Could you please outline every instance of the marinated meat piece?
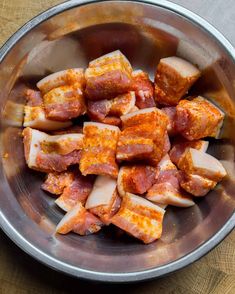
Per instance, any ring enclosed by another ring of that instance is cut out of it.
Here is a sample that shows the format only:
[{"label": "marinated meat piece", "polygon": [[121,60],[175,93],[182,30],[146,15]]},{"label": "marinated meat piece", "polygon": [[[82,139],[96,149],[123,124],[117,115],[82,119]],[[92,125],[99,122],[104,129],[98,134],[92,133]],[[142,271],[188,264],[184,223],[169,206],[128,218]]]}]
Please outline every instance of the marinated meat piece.
[{"label": "marinated meat piece", "polygon": [[108,224],[110,223],[110,218],[116,213],[120,206],[121,201],[116,190],[117,183],[116,180],[111,178],[107,176],[98,176],[95,182],[92,190],[86,202],[86,209],[89,209],[89,211],[96,215],[101,219],[103,223]]},{"label": "marinated meat piece", "polygon": [[82,68],[75,68],[73,69],[69,69],[60,71],[49,75],[44,78],[37,83],[37,86],[43,94],[43,95],[55,88],[67,85],[73,85],[77,84],[81,90],[83,90],[85,86],[85,82],[84,71]]},{"label": "marinated meat piece", "polygon": [[[25,128],[23,132],[24,142],[24,146],[25,156],[28,167],[37,170],[44,172],[60,172],[66,170],[69,165],[78,164],[80,160],[81,154],[80,150],[83,145],[83,134],[74,134],[62,135],[63,140],[58,139],[59,136],[50,136],[43,132],[29,128]],[[67,136],[68,141],[69,142],[65,141]],[[72,136],[73,135],[74,142],[73,143]],[[47,147],[49,146],[53,146],[53,148]],[[53,137],[56,139],[53,142]],[[49,145],[46,144],[49,143]],[[73,146],[73,148],[70,147]]]},{"label": "marinated meat piece", "polygon": [[164,138],[163,153],[164,154],[166,154],[170,151],[171,147],[171,143],[167,132],[165,132]]},{"label": "marinated meat piece", "polygon": [[197,197],[201,196],[205,196],[208,192],[216,186],[217,182],[198,175],[191,174],[187,174],[181,171],[180,174],[180,185],[184,190],[193,195]]},{"label": "marinated meat piece", "polygon": [[120,131],[118,127],[113,126],[99,123],[89,122],[85,122],[83,130],[85,136],[84,141],[84,148],[81,159],[80,164],[80,169],[83,175],[91,174],[104,175],[108,175],[113,177],[117,177],[118,173],[118,167],[115,160],[115,156],[117,143]]},{"label": "marinated meat piece", "polygon": [[55,202],[60,208],[66,211],[68,211],[72,209],[78,202],[81,202],[84,206],[85,204],[87,199],[92,190],[93,186],[94,179],[93,176],[86,176],[86,177],[81,175],[80,172],[73,172],[73,179],[71,183],[65,187],[62,194],[61,195]]},{"label": "marinated meat piece", "polygon": [[179,161],[183,155],[186,150],[191,147],[192,148],[199,150],[206,153],[209,143],[208,141],[200,140],[188,141],[183,139],[179,139],[175,141],[169,154],[171,161],[178,166]]},{"label": "marinated meat piece", "polygon": [[71,172],[63,172],[61,173],[55,172],[53,173],[49,173],[45,181],[41,186],[42,189],[51,193],[52,194],[59,195],[63,193],[65,187],[69,186],[72,182],[74,178],[73,173]]},{"label": "marinated meat piece", "polygon": [[135,194],[143,194],[154,184],[156,175],[156,170],[154,167],[142,165],[136,165],[132,166],[123,166],[119,171],[117,183],[117,186],[119,194],[120,195],[124,197],[127,192]]},{"label": "marinated meat piece", "polygon": [[29,127],[36,128],[36,129],[48,131],[62,129],[60,128],[65,128],[72,125],[72,122],[70,121],[61,122],[49,119],[46,118],[44,109],[43,105],[43,101],[40,92],[29,89],[26,91],[26,95],[27,105],[24,106],[24,121],[23,126],[25,127]]},{"label": "marinated meat piece", "polygon": [[188,174],[194,174],[202,176],[214,181],[218,182],[222,180],[222,178],[226,176],[226,171],[220,161],[218,160],[214,157],[202,151],[197,150],[192,148],[189,148],[184,154],[181,158],[178,164],[179,169],[183,171]]},{"label": "marinated meat piece", "polygon": [[132,84],[132,68],[129,62],[123,54],[118,50],[102,56],[97,59],[90,62],[88,67],[85,72],[86,84],[86,88],[85,92],[87,97],[91,100],[95,100],[112,99],[117,96],[125,93],[131,90]]},{"label": "marinated meat piece", "polygon": [[90,118],[91,119],[95,121],[102,122],[108,114],[111,108],[111,104],[112,104],[111,100],[103,99],[105,100],[93,101],[89,101],[88,99],[87,106],[87,112]]},{"label": "marinated meat piece", "polygon": [[124,115],[121,117],[122,123],[124,129],[121,133],[118,143],[117,152],[116,156],[118,160],[148,160],[150,164],[156,165],[160,160],[164,154],[165,149],[170,147],[165,145],[167,142],[166,134],[167,122],[167,118],[165,114],[160,110],[156,108],[148,108]]},{"label": "marinated meat piece", "polygon": [[73,85],[67,85],[58,87],[53,89],[46,93],[43,97],[44,106],[46,115],[46,118],[61,121],[66,121],[79,116],[85,114],[86,110],[86,107],[84,99],[83,94],[77,83]]},{"label": "marinated meat piece", "polygon": [[171,161],[167,154],[159,163],[159,172],[156,183],[148,190],[146,197],[147,199],[157,203],[168,205],[172,205],[182,207],[186,207],[194,205],[194,203],[190,197],[180,189],[178,171],[174,164]]},{"label": "marinated meat piece", "polygon": [[222,127],[224,117],[224,113],[211,103],[207,100],[200,96],[190,101],[188,100],[181,100],[176,108],[176,120],[175,122],[176,128],[180,134],[189,140],[195,140],[200,139],[206,137],[213,137],[217,138],[219,136],[221,125]]},{"label": "marinated meat piece", "polygon": [[119,117],[128,113],[129,113],[134,106],[136,101],[135,95],[136,94],[132,91],[125,94],[120,95],[115,98],[111,101],[111,108],[109,112],[110,115],[117,116]]},{"label": "marinated meat piece", "polygon": [[175,127],[176,113],[176,107],[172,106],[173,107],[165,107],[160,109],[166,114],[168,118],[167,131],[169,136],[175,136],[177,134],[176,125]]},{"label": "marinated meat piece", "polygon": [[155,76],[155,98],[157,103],[164,105],[175,106],[183,96],[187,93],[189,89],[193,84],[200,76],[200,71],[193,65],[185,60],[178,57],[172,56],[174,57],[169,57],[161,59],[158,65],[157,70]]},{"label": "marinated meat piece", "polygon": [[90,213],[86,211],[86,210],[79,201],[70,211],[65,214],[65,215],[59,223],[56,228],[56,232],[62,234],[66,234],[72,231],[79,234],[80,235],[88,235],[97,232],[101,229],[102,223],[100,220]]},{"label": "marinated meat piece", "polygon": [[135,96],[134,92],[128,92],[128,93],[121,95],[120,95],[113,99],[109,100],[105,99],[106,100],[92,101],[88,101],[87,111],[90,118],[93,120],[104,123],[114,125],[120,125],[121,121],[119,117],[124,114],[129,113],[134,106],[135,104]]},{"label": "marinated meat piece", "polygon": [[122,229],[131,235],[141,240],[147,244],[152,242],[161,237],[162,231],[162,226],[163,218],[165,210],[147,200],[142,197],[137,196],[133,194],[127,193],[125,197],[123,197],[120,209],[113,217],[111,220],[113,224]]},{"label": "marinated meat piece", "polygon": [[132,87],[135,92],[136,98],[136,105],[139,109],[148,108],[156,106],[156,104],[154,98],[154,88],[153,84],[149,78],[148,74],[145,72],[141,70],[134,70],[132,74],[133,81],[133,85]]}]

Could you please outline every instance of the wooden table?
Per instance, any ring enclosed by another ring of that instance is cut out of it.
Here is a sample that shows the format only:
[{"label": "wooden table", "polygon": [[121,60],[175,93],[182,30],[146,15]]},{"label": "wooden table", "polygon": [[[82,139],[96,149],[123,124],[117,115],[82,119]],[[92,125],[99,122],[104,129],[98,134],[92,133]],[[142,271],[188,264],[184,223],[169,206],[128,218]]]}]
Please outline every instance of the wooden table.
[{"label": "wooden table", "polygon": [[[0,294],[19,294],[38,293],[42,294],[53,293],[89,293],[93,291],[96,293],[114,293],[118,292],[123,293],[163,293],[188,294],[193,293],[210,294],[212,293],[235,294],[235,232],[231,233],[219,246],[203,258],[192,265],[169,276],[154,281],[131,285],[115,285],[93,284],[86,282],[77,280],[55,272],[40,264],[24,253],[17,247],[0,230]],[[28,20],[42,11],[62,1],[54,0],[0,0],[0,45],[24,23]],[[191,1],[185,0],[174,0],[173,2],[180,4],[192,10],[205,18],[225,34],[224,35],[235,45],[235,20],[234,16],[235,6],[235,0],[195,0]]]}]

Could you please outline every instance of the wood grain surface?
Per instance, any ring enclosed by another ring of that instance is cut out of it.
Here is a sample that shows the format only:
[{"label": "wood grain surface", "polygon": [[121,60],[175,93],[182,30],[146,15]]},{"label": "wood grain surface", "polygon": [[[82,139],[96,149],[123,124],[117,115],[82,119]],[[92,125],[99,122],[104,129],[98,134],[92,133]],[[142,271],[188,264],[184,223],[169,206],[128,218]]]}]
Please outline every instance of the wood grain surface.
[{"label": "wood grain surface", "polygon": [[[109,285],[89,283],[71,278],[51,270],[25,254],[10,240],[0,230],[0,294],[57,293],[89,293],[93,291],[96,293],[149,293],[202,294],[212,293],[221,294],[235,294],[235,232],[233,232],[215,249],[200,260],[184,269],[163,278],[154,281],[128,285]],[[62,1],[54,0],[0,0],[0,46],[23,24],[28,20],[42,11]],[[202,16],[208,20],[220,30],[221,30],[230,41],[235,44],[235,0],[195,0],[191,1],[185,0],[174,0],[175,3],[181,4]]]}]

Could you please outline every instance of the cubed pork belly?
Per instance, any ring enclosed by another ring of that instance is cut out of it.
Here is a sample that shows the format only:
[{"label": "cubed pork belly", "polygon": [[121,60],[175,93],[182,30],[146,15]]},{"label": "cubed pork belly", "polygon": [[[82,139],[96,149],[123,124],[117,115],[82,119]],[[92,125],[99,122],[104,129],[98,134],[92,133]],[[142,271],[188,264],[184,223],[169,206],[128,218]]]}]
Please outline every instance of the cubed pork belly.
[{"label": "cubed pork belly", "polygon": [[85,92],[88,99],[93,100],[113,99],[115,97],[121,94],[123,94],[131,90],[132,84],[132,68],[129,62],[123,54],[118,50],[102,56],[97,59],[90,62],[88,67],[85,72],[86,84],[86,88]]},{"label": "cubed pork belly", "polygon": [[134,112],[121,116],[122,123],[123,129],[119,138],[116,156],[118,160],[140,160],[147,159],[151,164],[156,165],[160,160],[164,154],[165,151],[168,147],[164,144],[168,143],[166,138],[167,118],[165,114],[159,109],[154,107],[152,108],[142,109],[138,111]]},{"label": "cubed pork belly", "polygon": [[83,175],[91,174],[102,175],[108,175],[113,177],[117,177],[118,173],[118,166],[115,158],[117,143],[120,131],[118,127],[105,124],[98,123],[92,122],[85,122],[84,125],[83,132],[85,136],[84,141],[84,146],[80,163],[80,169]]},{"label": "cubed pork belly", "polygon": [[87,107],[87,111],[90,118],[95,121],[108,124],[117,125],[117,126],[121,124],[120,116],[129,113],[135,105],[135,96],[134,92],[129,92],[124,94],[120,95],[113,99],[109,100],[106,99],[102,100],[94,101],[88,100]]},{"label": "cubed pork belly", "polygon": [[50,132],[51,135],[56,135],[71,134],[75,133],[76,135],[78,133],[82,134],[83,132],[83,127],[78,125],[74,125],[72,126],[71,126],[57,130],[51,131]]},{"label": "cubed pork belly", "polygon": [[204,196],[211,190],[216,186],[217,182],[209,179],[208,178],[193,174],[188,174],[184,172],[180,171],[180,175],[179,179],[180,185],[184,190],[193,195],[197,197],[202,196]]},{"label": "cubed pork belly", "polygon": [[59,223],[56,228],[56,232],[62,234],[66,234],[72,231],[80,235],[87,235],[98,232],[101,228],[103,224],[100,220],[91,213],[86,210],[80,202],[79,202],[69,211],[68,211]]},{"label": "cubed pork belly", "polygon": [[122,200],[121,206],[118,212],[113,216],[111,220],[112,224],[113,224],[127,232],[129,234],[141,240],[147,244],[152,242],[161,237],[162,231],[162,224],[165,210],[147,200],[142,197],[137,196],[133,194],[127,193]]},{"label": "cubed pork belly", "polygon": [[117,183],[118,192],[123,198],[127,192],[135,194],[143,194],[154,184],[156,175],[156,170],[155,168],[151,166],[141,165],[133,165],[129,166],[122,166],[119,171]]},{"label": "cubed pork belly", "polygon": [[86,107],[85,102],[82,91],[77,84],[72,85],[67,85],[54,88],[48,92],[43,96],[43,99],[46,116],[49,120],[50,119],[61,121],[66,121],[77,117],[86,113]]},{"label": "cubed pork belly", "polygon": [[117,184],[116,180],[108,176],[98,176],[95,181],[93,188],[86,202],[86,209],[87,209],[95,215],[96,215],[101,219],[103,223],[108,224],[110,223],[110,218],[116,213],[120,206],[121,200],[117,192],[116,188]]},{"label": "cubed pork belly", "polygon": [[69,134],[58,136],[50,136],[43,132],[33,129],[29,128],[25,128],[23,132],[24,142],[24,149],[26,161],[28,167],[37,170],[44,172],[60,172],[66,170],[68,166],[79,163],[81,156],[81,149],[83,146],[83,134]]},{"label": "cubed pork belly", "polygon": [[73,176],[73,181],[68,185],[64,188],[63,192],[60,196],[60,197],[56,199],[55,203],[62,209],[65,211],[69,211],[70,210],[79,202],[81,202],[84,206],[85,204],[87,199],[92,190],[94,181],[94,177],[90,175],[86,176],[82,176],[79,172],[72,172]]},{"label": "cubed pork belly", "polygon": [[169,136],[173,136],[177,135],[177,132],[175,124],[176,116],[176,107],[172,106],[173,107],[164,107],[160,109],[166,114],[168,119],[167,130]]},{"label": "cubed pork belly", "polygon": [[200,140],[188,141],[182,138],[180,138],[175,140],[169,153],[170,158],[172,162],[178,166],[179,161],[187,149],[191,147],[192,148],[199,150],[203,152],[206,152],[209,144],[209,142],[204,140]]},{"label": "cubed pork belly", "polygon": [[72,122],[68,120],[68,121],[61,122],[59,121],[53,120],[46,118],[45,111],[43,106],[43,102],[42,97],[40,91],[36,91],[34,90],[28,89],[25,94],[27,103],[24,107],[24,121],[23,126],[26,127],[30,127],[35,128],[40,130],[49,131],[61,129],[68,127],[72,125]]},{"label": "cubed pork belly", "polygon": [[177,131],[188,140],[195,140],[200,139],[206,137],[213,137],[217,138],[219,135],[222,124],[223,124],[224,114],[220,109],[215,106],[210,102],[202,97],[200,96],[191,100],[181,100],[176,107],[176,120],[175,122]]},{"label": "cubed pork belly", "polygon": [[89,176],[83,177],[79,171],[74,169],[74,170],[67,171],[59,173],[56,172],[48,174],[46,180],[42,185],[41,188],[46,191],[50,192],[51,194],[60,195],[60,197],[56,199],[55,203],[62,209],[66,211],[71,210],[79,201],[84,205],[88,196],[92,189],[94,180],[93,176]]},{"label": "cubed pork belly", "polygon": [[190,196],[181,189],[179,183],[179,178],[178,171],[175,165],[171,161],[167,154],[160,162],[158,166],[159,171],[156,182],[148,191],[146,197],[149,200],[153,202],[168,205],[172,205],[182,207],[186,207],[194,205],[194,203]]},{"label": "cubed pork belly", "polygon": [[68,69],[53,73],[47,76],[41,80],[37,83],[37,86],[43,95],[55,88],[67,85],[75,85],[75,84],[82,90],[83,90],[85,86],[85,82],[84,71],[82,68],[76,68],[72,69]]},{"label": "cubed pork belly", "polygon": [[226,171],[220,161],[211,155],[199,150],[193,148],[189,148],[183,155],[179,161],[178,165],[179,169],[183,171],[188,174],[195,174],[200,176],[205,177],[213,181],[219,182],[220,181],[227,175]]},{"label": "cubed pork belly", "polygon": [[153,84],[149,78],[148,74],[145,72],[141,70],[136,70],[132,72],[133,83],[132,88],[135,92],[136,98],[136,105],[139,109],[148,108],[156,106],[155,100],[154,97],[154,88]]},{"label": "cubed pork belly", "polygon": [[175,106],[183,96],[187,93],[189,89],[193,84],[200,76],[200,71],[193,65],[187,61],[181,58],[173,56],[174,57],[169,57],[161,59],[158,65],[157,70],[155,76],[155,96],[156,102],[162,105]]},{"label": "cubed pork belly", "polygon": [[47,176],[45,181],[41,186],[42,189],[50,193],[55,195],[59,195],[63,193],[64,189],[72,183],[74,179],[74,176],[72,172],[67,171],[59,173],[57,172],[47,174]]}]

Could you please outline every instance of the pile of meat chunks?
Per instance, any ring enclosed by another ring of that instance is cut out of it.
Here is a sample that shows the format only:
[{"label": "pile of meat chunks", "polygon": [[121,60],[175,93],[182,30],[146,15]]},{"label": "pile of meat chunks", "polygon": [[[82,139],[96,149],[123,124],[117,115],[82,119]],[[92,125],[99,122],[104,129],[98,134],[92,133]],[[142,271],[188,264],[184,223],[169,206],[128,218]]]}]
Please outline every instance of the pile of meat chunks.
[{"label": "pile of meat chunks", "polygon": [[[56,228],[57,233],[65,234],[71,231],[83,235],[94,233],[100,230],[102,226],[113,224],[147,244],[161,237],[164,213],[167,205],[186,207],[194,205],[193,197],[204,196],[226,175],[226,171],[217,159],[206,153],[208,142],[202,138],[209,137],[217,138],[225,116],[220,109],[203,97],[187,97],[188,90],[200,76],[199,70],[187,61],[177,57],[162,58],[157,66],[154,84],[143,70],[133,70],[131,64],[121,52],[117,50],[90,62],[86,70],[78,68],[65,70],[49,75],[37,83],[38,91],[30,89],[26,90],[26,100],[23,135],[26,161],[29,168],[48,174],[42,186],[43,189],[57,196],[55,203],[66,213]],[[84,115],[88,120],[81,125],[73,125],[73,119]]]}]

